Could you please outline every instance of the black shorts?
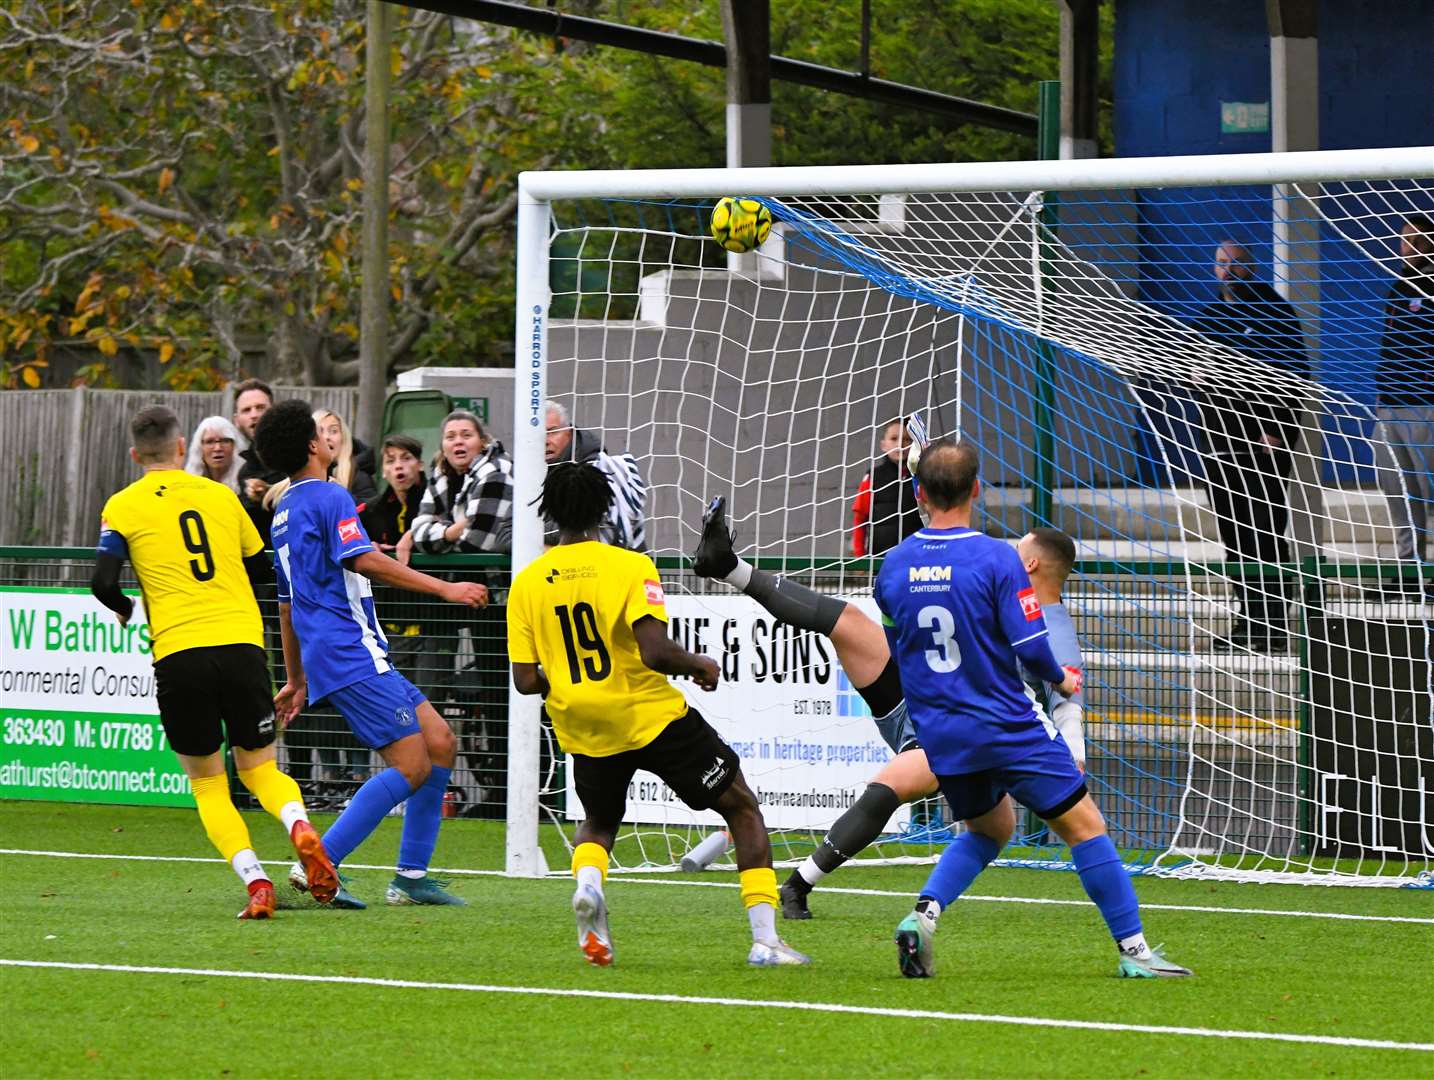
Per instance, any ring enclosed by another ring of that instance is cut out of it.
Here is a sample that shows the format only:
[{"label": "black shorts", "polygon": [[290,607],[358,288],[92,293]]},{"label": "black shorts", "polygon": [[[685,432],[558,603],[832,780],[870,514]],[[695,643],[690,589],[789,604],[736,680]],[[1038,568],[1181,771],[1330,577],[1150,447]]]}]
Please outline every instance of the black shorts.
[{"label": "black shorts", "polygon": [[739,774],[740,758],[696,709],[692,708],[671,723],[647,746],[605,757],[573,754],[574,785],[588,820],[615,827],[622,819],[633,774],[640,769],[655,774],[687,805],[695,810],[711,809]]},{"label": "black shorts", "polygon": [[162,725],[172,749],[181,755],[203,757],[219,751],[227,734],[230,745],[256,751],[275,742],[273,691],[265,650],[249,643],[185,649],[155,662],[157,698]]}]

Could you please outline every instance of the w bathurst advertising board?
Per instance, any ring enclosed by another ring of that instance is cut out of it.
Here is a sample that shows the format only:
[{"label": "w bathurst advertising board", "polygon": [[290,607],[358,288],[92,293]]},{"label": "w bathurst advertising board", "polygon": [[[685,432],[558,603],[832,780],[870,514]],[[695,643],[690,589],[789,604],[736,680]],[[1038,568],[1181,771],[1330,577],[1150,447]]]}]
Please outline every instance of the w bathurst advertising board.
[{"label": "w bathurst advertising board", "polygon": [[128,626],[121,628],[113,614],[101,607],[85,589],[0,587],[0,776],[0,798],[39,799],[84,802],[194,806],[190,785],[169,748],[158,718],[148,624],[139,603]]},{"label": "w bathurst advertising board", "polygon": [[[825,637],[778,622],[745,596],[679,596],[668,593],[669,634],[687,649],[713,657],[722,666],[718,689],[706,694],[687,679],[674,680],[689,700],[741,756],[743,772],[758,799],[769,829],[824,830],[855,802],[871,776],[892,756],[863,702],[841,670],[833,645]],[[639,771],[630,787],[626,820],[631,823],[721,825],[718,813],[690,811],[657,777]],[[568,768],[567,815],[573,821],[583,817]],[[875,605],[865,598],[851,601],[875,618]],[[904,825],[910,810],[904,806],[894,820]]]}]

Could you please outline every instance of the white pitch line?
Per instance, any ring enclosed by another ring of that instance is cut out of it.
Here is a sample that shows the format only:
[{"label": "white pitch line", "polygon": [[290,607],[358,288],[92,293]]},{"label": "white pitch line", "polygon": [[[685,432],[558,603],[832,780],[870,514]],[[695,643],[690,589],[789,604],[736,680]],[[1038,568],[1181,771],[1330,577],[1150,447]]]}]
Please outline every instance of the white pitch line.
[{"label": "white pitch line", "polygon": [[904,1019],[918,1019],[1049,1028],[1313,1044],[1369,1049],[1383,1049],[1434,1052],[1434,1044],[1308,1034],[1122,1023],[996,1014],[985,1014],[830,1003],[591,990],[586,989],[424,981],[336,975],[27,960],[0,958],[0,966],[136,974],[157,974],[382,987],[550,997],[573,997],[647,1003],[700,1005],[862,1015]]},{"label": "white pitch line", "polygon": [[[1211,906],[1150,903],[1141,902],[1142,909],[1183,912],[1254,915],[1368,922],[1434,925],[1434,918]],[[0,854],[52,858],[222,864],[223,860],[209,857],[92,853],[0,848]],[[706,888],[739,889],[740,883],[728,881],[698,881],[624,875],[618,870],[610,879],[630,884]],[[1092,906],[1090,900],[976,895],[961,896],[962,901],[1082,907]],[[821,893],[877,897],[910,898],[910,891],[881,890],[833,886],[820,889]],[[432,873],[460,876],[506,876],[504,871],[434,867]],[[396,869],[390,865],[345,863],[347,869],[390,871]],[[266,865],[287,865],[293,860],[267,860]],[[566,880],[569,875],[555,872],[549,879]]]},{"label": "white pitch line", "polygon": [[[1393,916],[1194,905],[1148,903],[1142,900],[1140,906],[1142,910],[1253,915],[1434,925],[1434,918],[1406,916]],[[961,901],[1085,907],[1094,906],[1090,900],[979,895],[966,894],[960,897]],[[741,884],[736,882],[667,880],[654,878],[621,876],[619,872],[611,876],[610,880],[627,883],[738,889]],[[864,896],[912,898],[911,892],[824,886],[818,892]]]}]

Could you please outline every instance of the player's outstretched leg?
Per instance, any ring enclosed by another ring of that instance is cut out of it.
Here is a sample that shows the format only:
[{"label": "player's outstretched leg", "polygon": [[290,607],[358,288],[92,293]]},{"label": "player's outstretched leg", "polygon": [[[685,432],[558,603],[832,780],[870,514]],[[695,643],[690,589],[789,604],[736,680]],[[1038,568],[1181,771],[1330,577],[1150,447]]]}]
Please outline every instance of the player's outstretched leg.
[{"label": "player's outstretched leg", "polygon": [[[239,919],[268,919],[275,913],[275,899],[272,883],[254,852],[247,827],[232,801],[227,777],[219,754],[205,759],[180,757],[191,779],[191,787],[201,821],[212,844],[231,865],[246,887],[250,899],[239,915]],[[194,775],[211,768],[218,768],[217,775]]]},{"label": "player's outstretched leg", "polygon": [[578,946],[589,964],[605,967],[611,965],[615,956],[609,927],[607,909],[603,888],[608,870],[610,850],[616,829],[595,826],[585,821],[579,831],[572,859],[572,872],[576,882],[572,903],[577,924]]},{"label": "player's outstretched leg", "polygon": [[[789,579],[759,570],[737,557],[733,548],[733,535],[726,521],[724,497],[718,496],[711,500],[703,518],[702,534],[693,557],[693,571],[697,576],[722,580],[750,596],[774,616],[791,625],[832,637],[842,615],[848,606],[845,601],[818,593]],[[877,675],[885,661],[883,656],[876,669],[864,680],[859,673],[848,669],[847,673],[855,685],[863,685]],[[883,635],[880,647],[887,649]]]},{"label": "player's outstretched leg", "polygon": [[397,873],[386,889],[386,902],[390,905],[416,904],[466,906],[465,901],[447,890],[448,882],[429,876],[428,869],[436,843],[442,819],[442,805],[456,757],[456,739],[450,726],[425,699],[415,709],[431,764],[428,779],[408,798],[403,823]]},{"label": "player's outstretched leg", "polygon": [[967,831],[958,836],[946,849],[922,889],[914,910],[898,925],[895,936],[899,970],[907,978],[930,977],[934,972],[934,938],[941,913],[957,900],[1007,843],[1015,828],[1015,815],[1010,802],[1001,794],[997,805],[985,813],[966,821]]},{"label": "player's outstretched leg", "polygon": [[738,768],[730,784],[717,800],[714,807],[723,817],[735,848],[742,900],[747,912],[753,940],[747,962],[754,966],[809,965],[810,958],[784,942],[776,933],[775,922],[778,893],[775,873],[772,868],[770,840],[755,796]]},{"label": "player's outstretched leg", "polygon": [[1047,820],[1050,828],[1068,844],[1083,887],[1100,911],[1118,948],[1120,959],[1117,973],[1120,977],[1145,978],[1191,976],[1191,971],[1165,959],[1158,949],[1151,949],[1144,936],[1136,893],[1114,845],[1107,833],[1104,820],[1092,798],[1087,793],[1073,807]]},{"label": "player's outstretched leg", "polygon": [[810,893],[820,881],[874,842],[902,803],[929,796],[937,788],[923,749],[915,747],[897,754],[873,779],[856,802],[835,822],[817,850],[789,875],[780,890],[783,917],[787,919],[808,919],[812,917],[808,901]]},{"label": "player's outstretched leg", "polygon": [[249,751],[236,747],[234,752],[239,779],[258,800],[265,810],[280,821],[288,832],[304,873],[305,888],[321,904],[331,903],[340,888],[336,871],[323,847],[320,836],[310,823],[299,787],[293,779],[278,769],[271,746],[259,751]]}]

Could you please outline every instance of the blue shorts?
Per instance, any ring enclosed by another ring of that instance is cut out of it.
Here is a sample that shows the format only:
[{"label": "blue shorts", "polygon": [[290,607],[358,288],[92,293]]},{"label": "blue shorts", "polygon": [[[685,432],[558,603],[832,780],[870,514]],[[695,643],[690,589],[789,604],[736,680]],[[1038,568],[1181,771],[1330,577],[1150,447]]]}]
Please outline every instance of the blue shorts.
[{"label": "blue shorts", "polygon": [[378,749],[420,731],[415,709],[427,699],[409,680],[395,670],[391,669],[328,693],[326,700],[339,710],[359,743],[370,749]]},{"label": "blue shorts", "polygon": [[909,716],[907,705],[904,699],[885,716],[873,718],[882,738],[894,752],[898,754],[910,749],[919,748],[914,725]]},{"label": "blue shorts", "polygon": [[979,817],[995,808],[1008,792],[1040,818],[1047,820],[1070,810],[1086,793],[1085,777],[1078,768],[1064,740],[1056,737],[1031,754],[1014,762],[970,773],[937,776],[941,792],[951,806],[954,818],[963,821]]}]

